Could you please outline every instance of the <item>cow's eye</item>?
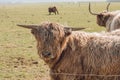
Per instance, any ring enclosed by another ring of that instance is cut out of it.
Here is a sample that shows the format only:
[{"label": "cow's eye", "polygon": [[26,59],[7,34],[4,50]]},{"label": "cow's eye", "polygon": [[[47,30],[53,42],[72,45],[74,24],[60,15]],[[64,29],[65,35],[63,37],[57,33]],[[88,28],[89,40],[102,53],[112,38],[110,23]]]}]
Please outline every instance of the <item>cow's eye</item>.
[{"label": "cow's eye", "polygon": [[35,34],[39,31],[36,29],[32,29],[31,32],[33,34]]}]

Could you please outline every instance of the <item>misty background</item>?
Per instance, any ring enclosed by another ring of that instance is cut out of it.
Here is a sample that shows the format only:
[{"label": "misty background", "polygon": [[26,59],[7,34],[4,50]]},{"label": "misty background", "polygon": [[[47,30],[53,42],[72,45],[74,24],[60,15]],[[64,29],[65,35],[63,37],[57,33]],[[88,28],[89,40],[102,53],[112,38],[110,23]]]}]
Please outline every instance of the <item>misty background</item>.
[{"label": "misty background", "polygon": [[12,4],[17,3],[32,3],[45,2],[119,2],[120,0],[0,0],[0,4],[4,4],[8,3],[6,4],[10,3]]}]

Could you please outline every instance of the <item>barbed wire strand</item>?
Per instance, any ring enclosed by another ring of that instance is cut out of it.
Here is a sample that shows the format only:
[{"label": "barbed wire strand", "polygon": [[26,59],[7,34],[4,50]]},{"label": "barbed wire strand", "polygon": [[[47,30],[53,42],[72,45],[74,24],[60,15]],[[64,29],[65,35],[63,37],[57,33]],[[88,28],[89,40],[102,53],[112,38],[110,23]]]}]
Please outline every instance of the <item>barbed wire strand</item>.
[{"label": "barbed wire strand", "polygon": [[74,76],[90,76],[103,77],[120,77],[120,75],[103,75],[91,74],[77,74],[65,73],[55,73],[51,72],[50,74],[55,75],[61,75]]}]

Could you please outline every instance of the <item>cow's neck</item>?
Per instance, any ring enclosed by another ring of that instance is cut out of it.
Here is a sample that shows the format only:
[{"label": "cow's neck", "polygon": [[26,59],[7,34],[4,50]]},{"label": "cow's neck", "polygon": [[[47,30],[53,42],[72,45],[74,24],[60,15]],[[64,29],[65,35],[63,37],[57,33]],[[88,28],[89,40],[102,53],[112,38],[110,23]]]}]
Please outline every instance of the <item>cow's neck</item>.
[{"label": "cow's neck", "polygon": [[61,63],[67,54],[66,55],[66,51],[69,47],[68,48],[69,44],[68,46],[69,41],[70,40],[68,40],[65,45],[66,46],[62,51],[59,57],[59,58],[54,65],[53,67],[52,65],[51,71],[55,71],[58,70],[56,69],[60,67],[58,66],[62,64]]},{"label": "cow's neck", "polygon": [[[82,50],[87,42],[88,39],[87,38],[85,39],[81,36],[80,36],[77,34],[74,35],[70,38],[69,39],[67,43],[66,47],[62,52],[59,58],[52,68],[51,67],[51,72],[54,73],[69,73],[67,72],[71,73],[76,71],[77,73],[78,71],[82,73],[83,67],[82,67],[84,63],[83,64],[84,56],[85,55],[81,56],[82,52],[83,54]],[[76,61],[76,57],[80,57],[79,62],[78,60]],[[81,67],[77,67],[78,66],[77,64],[81,65]],[[75,69],[76,68],[76,67],[78,68],[76,70],[72,70]],[[83,40],[84,43],[82,43]],[[67,68],[70,67],[72,68]],[[81,32],[80,34],[82,34]],[[75,60],[73,60],[74,58]]]},{"label": "cow's neck", "polygon": [[112,29],[111,30],[112,26],[111,24],[115,21],[113,21],[114,15],[111,15],[111,17],[109,17],[105,23],[107,24],[105,25],[108,32],[110,32]]},{"label": "cow's neck", "polygon": [[69,55],[70,50],[71,48],[69,44],[67,44],[71,41],[68,39],[68,42],[67,40],[65,46],[60,55],[59,58],[54,65],[53,67],[52,65],[51,71],[56,72],[57,72],[57,70],[60,66],[64,60],[67,55]]},{"label": "cow's neck", "polygon": [[[68,73],[68,71],[70,71],[70,74],[73,70],[72,69],[71,71],[67,69],[71,69],[67,67],[70,67],[73,63],[74,67],[73,65],[74,68],[77,62],[76,63],[72,62],[72,59],[75,59],[73,58],[75,54],[76,58],[78,55],[80,55],[80,54],[76,54],[77,53],[82,49],[77,49],[76,46],[80,48],[82,46],[77,44],[79,43],[76,42],[81,42],[79,40],[81,39],[76,40],[78,39],[74,39],[70,38],[67,43],[66,47],[62,52],[58,60],[51,69],[51,73]],[[80,63],[83,63],[81,61],[83,60],[80,60]],[[82,70],[82,67],[78,67],[81,68]],[[83,59],[82,57],[81,59]],[[70,62],[71,60],[71,64]]]}]

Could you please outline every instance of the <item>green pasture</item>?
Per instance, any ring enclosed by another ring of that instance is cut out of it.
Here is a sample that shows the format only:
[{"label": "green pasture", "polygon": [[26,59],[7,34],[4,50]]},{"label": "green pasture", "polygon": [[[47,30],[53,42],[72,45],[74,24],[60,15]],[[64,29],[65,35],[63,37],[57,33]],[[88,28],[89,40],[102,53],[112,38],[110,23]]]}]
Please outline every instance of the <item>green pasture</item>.
[{"label": "green pasture", "polygon": [[[88,3],[38,3],[36,4],[14,4],[4,5],[0,5],[0,80],[48,80],[49,78],[49,69],[47,65],[40,59],[37,53],[36,46],[36,42],[33,36],[30,32],[31,31],[17,26],[15,25],[18,24],[40,24],[40,23],[45,21],[56,22],[62,24],[66,26],[77,27],[83,27],[87,28],[83,31],[92,32],[96,32],[105,31],[105,28],[101,27],[99,27],[96,23],[96,17],[88,13]],[[92,3],[92,10],[95,12],[99,12],[103,11],[106,7],[107,3]],[[57,6],[57,7],[59,11],[59,15],[53,15],[55,14],[49,15],[48,14],[47,8],[54,5]],[[120,3],[111,3],[110,7],[110,11],[116,10],[120,10]]]}]

